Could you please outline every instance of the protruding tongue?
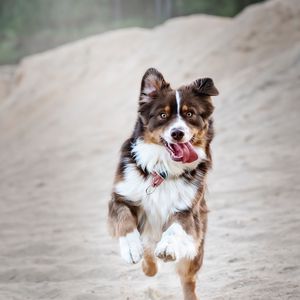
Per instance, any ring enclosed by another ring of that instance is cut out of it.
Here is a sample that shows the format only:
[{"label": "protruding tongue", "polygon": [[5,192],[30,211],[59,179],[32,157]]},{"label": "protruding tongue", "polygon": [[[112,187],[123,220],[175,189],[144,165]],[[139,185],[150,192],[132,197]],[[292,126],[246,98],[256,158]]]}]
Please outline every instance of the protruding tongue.
[{"label": "protruding tongue", "polygon": [[196,160],[197,160],[198,156],[190,142],[186,142],[188,143],[183,143],[169,144],[168,147],[169,151],[171,154],[172,159],[176,161],[180,161],[184,163],[190,163]]}]

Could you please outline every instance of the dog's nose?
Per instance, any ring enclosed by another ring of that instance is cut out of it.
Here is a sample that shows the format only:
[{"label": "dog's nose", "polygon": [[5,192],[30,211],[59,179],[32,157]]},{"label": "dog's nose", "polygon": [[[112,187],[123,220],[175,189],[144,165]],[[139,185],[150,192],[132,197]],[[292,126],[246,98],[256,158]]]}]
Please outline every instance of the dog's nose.
[{"label": "dog's nose", "polygon": [[177,129],[173,129],[171,132],[171,135],[174,140],[179,141],[184,137],[184,132],[181,130]]}]

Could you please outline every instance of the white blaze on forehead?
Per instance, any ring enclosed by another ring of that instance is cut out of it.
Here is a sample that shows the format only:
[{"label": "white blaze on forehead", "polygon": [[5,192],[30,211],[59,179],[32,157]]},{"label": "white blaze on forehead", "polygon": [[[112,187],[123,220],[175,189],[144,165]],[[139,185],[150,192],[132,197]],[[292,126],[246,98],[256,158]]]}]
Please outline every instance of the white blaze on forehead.
[{"label": "white blaze on forehead", "polygon": [[180,95],[177,89],[176,92],[176,97],[177,107],[177,111],[178,117],[180,114],[180,104],[181,100]]},{"label": "white blaze on forehead", "polygon": [[184,143],[189,142],[192,137],[192,133],[190,129],[187,125],[184,119],[181,117],[180,112],[181,102],[181,98],[178,90],[176,90],[176,94],[177,112],[177,116],[175,120],[165,129],[162,136],[164,140],[165,140],[169,143],[173,143],[172,142],[171,132],[175,129],[181,130],[184,132],[184,136],[181,142]]}]

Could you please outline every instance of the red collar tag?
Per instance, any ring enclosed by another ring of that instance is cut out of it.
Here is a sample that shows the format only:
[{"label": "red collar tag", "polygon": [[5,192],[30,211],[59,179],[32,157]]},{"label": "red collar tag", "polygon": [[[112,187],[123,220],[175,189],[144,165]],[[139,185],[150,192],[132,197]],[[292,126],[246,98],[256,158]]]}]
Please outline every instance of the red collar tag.
[{"label": "red collar tag", "polygon": [[152,181],[150,186],[146,189],[146,194],[148,195],[152,194],[155,190],[167,177],[167,172],[164,172],[160,173],[153,171],[155,172],[151,173],[152,177]]},{"label": "red collar tag", "polygon": [[160,185],[164,180],[165,179],[161,176],[160,175],[159,173],[155,172],[153,172],[152,175],[152,187],[156,187]]}]

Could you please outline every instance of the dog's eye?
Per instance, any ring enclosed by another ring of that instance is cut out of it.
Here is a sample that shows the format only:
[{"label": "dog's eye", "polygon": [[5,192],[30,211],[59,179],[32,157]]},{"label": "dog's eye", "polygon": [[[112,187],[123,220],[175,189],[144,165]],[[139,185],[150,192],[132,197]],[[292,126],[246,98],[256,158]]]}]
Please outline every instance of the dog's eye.
[{"label": "dog's eye", "polygon": [[189,119],[190,118],[193,116],[193,113],[191,112],[187,112],[186,115]]},{"label": "dog's eye", "polygon": [[166,119],[167,118],[167,114],[165,113],[161,113],[160,116],[162,119]]}]

